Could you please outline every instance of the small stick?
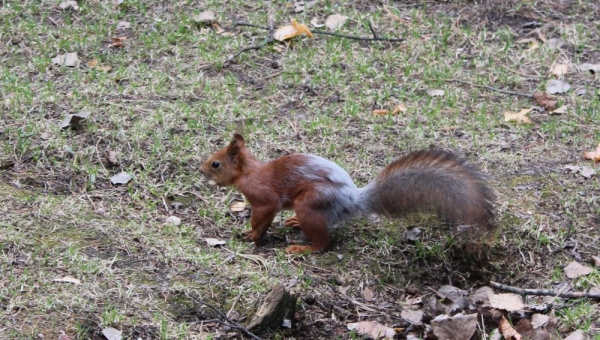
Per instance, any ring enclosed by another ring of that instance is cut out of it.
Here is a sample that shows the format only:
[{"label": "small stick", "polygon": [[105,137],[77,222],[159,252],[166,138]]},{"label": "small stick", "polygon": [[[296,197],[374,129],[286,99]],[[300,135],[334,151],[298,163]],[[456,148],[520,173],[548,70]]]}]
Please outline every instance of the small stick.
[{"label": "small stick", "polygon": [[527,289],[510,286],[499,283],[490,280],[490,286],[501,290],[519,294],[522,295],[549,296],[555,296],[565,298],[591,298],[600,299],[600,293],[574,292],[569,292],[565,293],[547,289]]},{"label": "small stick", "polygon": [[242,326],[235,322],[229,318],[222,312],[211,304],[207,303],[200,299],[186,293],[187,296],[191,298],[198,303],[202,304],[210,308],[218,314],[222,318],[227,321],[227,323],[223,321],[216,319],[207,321],[215,321],[233,328],[237,329],[241,331],[248,336],[256,340],[262,340],[261,338],[255,335]]},{"label": "small stick", "polygon": [[520,96],[530,98],[534,98],[534,96],[530,94],[527,94],[516,92],[504,90],[488,86],[481,85],[457,79],[448,79],[447,82],[456,82],[465,84],[476,87],[488,89],[489,90],[498,92],[510,95]]}]

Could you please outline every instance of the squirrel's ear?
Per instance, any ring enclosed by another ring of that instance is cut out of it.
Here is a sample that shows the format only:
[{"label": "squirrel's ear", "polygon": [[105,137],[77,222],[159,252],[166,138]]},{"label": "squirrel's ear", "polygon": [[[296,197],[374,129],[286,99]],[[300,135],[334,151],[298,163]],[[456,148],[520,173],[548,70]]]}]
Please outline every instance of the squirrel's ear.
[{"label": "squirrel's ear", "polygon": [[235,161],[240,150],[241,149],[245,147],[245,141],[243,137],[239,134],[235,133],[227,149],[227,153],[233,161],[234,159]]}]

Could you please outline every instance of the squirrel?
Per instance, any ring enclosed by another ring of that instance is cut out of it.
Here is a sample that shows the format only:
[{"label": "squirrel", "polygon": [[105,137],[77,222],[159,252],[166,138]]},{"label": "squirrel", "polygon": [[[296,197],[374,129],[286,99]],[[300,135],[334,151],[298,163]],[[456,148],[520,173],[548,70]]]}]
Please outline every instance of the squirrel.
[{"label": "squirrel", "polygon": [[485,183],[483,175],[461,158],[450,152],[434,148],[413,152],[391,163],[365,187],[359,189],[345,170],[333,162],[312,154],[289,154],[268,162],[262,162],[256,159],[246,147],[243,136],[236,132],[228,146],[214,153],[202,164],[200,171],[210,185],[234,186],[245,196],[251,207],[251,230],[245,235],[246,239],[254,241],[257,247],[278,212],[285,210],[294,210],[295,215],[285,221],[284,225],[302,230],[312,246],[294,245],[287,247],[286,252],[292,254],[324,251],[330,243],[328,228],[355,215],[372,213],[391,216],[399,216],[409,212],[424,210],[433,210],[445,221],[455,225],[470,225],[477,232],[492,230],[494,217],[492,192]]}]

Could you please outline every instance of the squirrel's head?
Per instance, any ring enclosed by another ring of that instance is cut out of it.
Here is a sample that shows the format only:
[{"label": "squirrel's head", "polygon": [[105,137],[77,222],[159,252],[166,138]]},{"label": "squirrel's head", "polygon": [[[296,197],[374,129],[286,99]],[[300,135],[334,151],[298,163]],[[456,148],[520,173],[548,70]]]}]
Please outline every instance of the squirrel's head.
[{"label": "squirrel's head", "polygon": [[211,155],[201,166],[200,171],[207,180],[210,185],[228,186],[234,184],[236,178],[240,176],[242,172],[243,159],[244,155],[242,153],[245,149],[245,140],[240,134],[235,133],[229,145]]}]

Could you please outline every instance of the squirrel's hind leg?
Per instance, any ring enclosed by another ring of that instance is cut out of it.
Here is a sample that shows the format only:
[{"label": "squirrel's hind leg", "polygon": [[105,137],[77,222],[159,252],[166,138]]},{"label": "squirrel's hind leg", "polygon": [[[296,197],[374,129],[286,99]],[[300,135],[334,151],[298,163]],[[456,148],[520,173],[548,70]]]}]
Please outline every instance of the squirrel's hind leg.
[{"label": "squirrel's hind leg", "polygon": [[326,216],[322,213],[316,211],[310,207],[310,202],[296,202],[294,208],[296,215],[291,219],[295,218],[294,222],[297,222],[297,228],[301,229],[304,234],[312,244],[311,246],[305,246],[295,245],[289,246],[286,250],[287,253],[294,254],[310,252],[317,252],[324,251],[328,246],[330,242],[330,237],[328,232]]}]

